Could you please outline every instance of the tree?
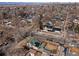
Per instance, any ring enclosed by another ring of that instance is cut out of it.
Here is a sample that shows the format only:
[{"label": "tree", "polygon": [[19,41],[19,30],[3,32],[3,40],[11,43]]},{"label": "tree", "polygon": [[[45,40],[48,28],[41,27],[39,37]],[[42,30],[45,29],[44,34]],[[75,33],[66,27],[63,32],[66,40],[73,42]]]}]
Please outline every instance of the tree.
[{"label": "tree", "polygon": [[79,25],[77,25],[74,29],[76,33],[79,33]]}]

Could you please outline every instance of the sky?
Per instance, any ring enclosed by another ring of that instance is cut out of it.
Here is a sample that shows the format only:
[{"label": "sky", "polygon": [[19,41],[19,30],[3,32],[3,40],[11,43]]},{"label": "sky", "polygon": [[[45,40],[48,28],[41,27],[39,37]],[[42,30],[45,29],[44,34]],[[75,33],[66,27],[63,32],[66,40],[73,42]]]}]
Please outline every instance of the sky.
[{"label": "sky", "polygon": [[0,2],[79,2],[79,0],[0,0]]}]

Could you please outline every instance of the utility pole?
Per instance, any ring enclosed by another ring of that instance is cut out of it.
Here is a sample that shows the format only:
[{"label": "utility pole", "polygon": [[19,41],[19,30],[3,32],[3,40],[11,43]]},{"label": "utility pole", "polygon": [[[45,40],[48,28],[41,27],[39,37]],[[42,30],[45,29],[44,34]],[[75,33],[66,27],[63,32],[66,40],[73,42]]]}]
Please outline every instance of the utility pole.
[{"label": "utility pole", "polygon": [[[64,21],[63,33],[63,37],[64,41],[63,39],[64,43],[63,41],[64,44],[62,45],[65,45],[68,38],[67,34],[68,36],[67,32],[68,28],[67,29],[68,17],[69,16],[68,13],[69,15],[68,11],[64,11],[66,12],[65,15],[66,13]],[[64,51],[64,55],[66,55],[67,51],[68,50]],[[63,46],[64,50],[68,47]]]},{"label": "utility pole", "polygon": [[67,11],[66,18],[64,21],[64,45],[65,43],[65,42],[67,38],[67,25],[68,19],[67,21],[68,17],[68,13]]}]

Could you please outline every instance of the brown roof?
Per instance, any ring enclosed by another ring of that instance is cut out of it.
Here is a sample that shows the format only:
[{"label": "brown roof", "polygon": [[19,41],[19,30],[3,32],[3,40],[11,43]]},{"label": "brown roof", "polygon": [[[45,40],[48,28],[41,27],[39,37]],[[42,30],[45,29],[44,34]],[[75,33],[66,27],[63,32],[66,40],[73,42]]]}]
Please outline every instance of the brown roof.
[{"label": "brown roof", "polygon": [[46,46],[49,50],[57,49],[57,46],[53,44],[48,43]]},{"label": "brown roof", "polygon": [[72,53],[77,53],[75,54],[79,55],[79,48],[73,48],[75,47],[71,48],[70,49],[71,54]]},{"label": "brown roof", "polygon": [[30,49],[29,51],[34,54],[37,52],[35,49]]},{"label": "brown roof", "polygon": [[28,50],[35,55],[37,56],[41,56],[42,52],[38,50],[32,49]]},{"label": "brown roof", "polygon": [[34,54],[37,56],[41,56],[42,52],[38,51]]},{"label": "brown roof", "polygon": [[52,52],[50,53],[52,53],[56,54],[58,50],[58,44],[53,42],[47,41],[44,42],[46,48]]}]

